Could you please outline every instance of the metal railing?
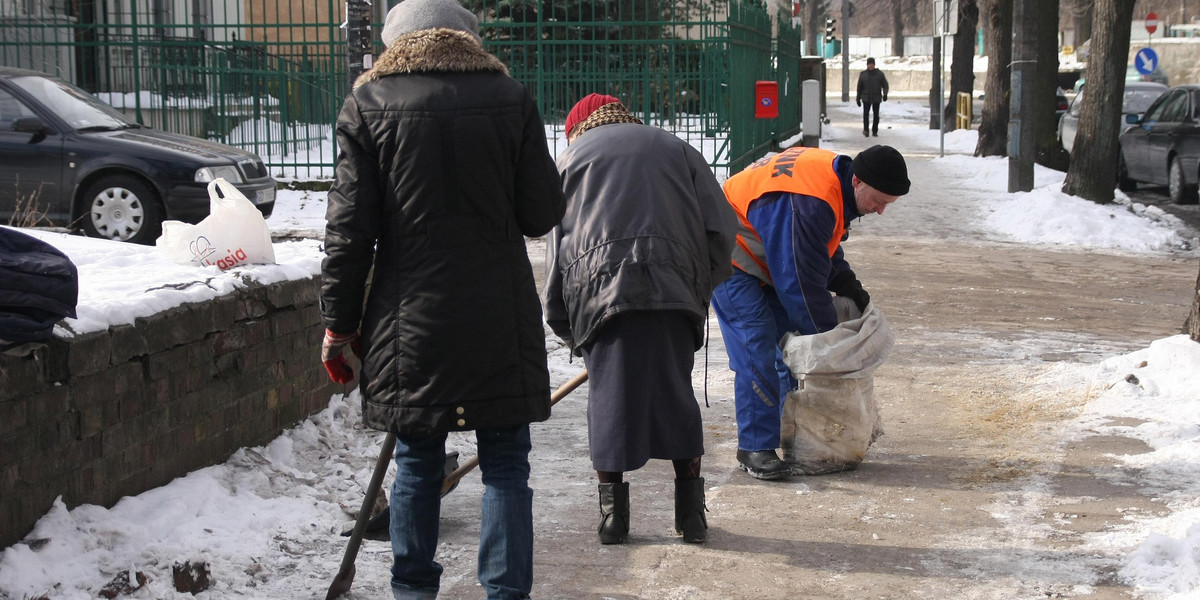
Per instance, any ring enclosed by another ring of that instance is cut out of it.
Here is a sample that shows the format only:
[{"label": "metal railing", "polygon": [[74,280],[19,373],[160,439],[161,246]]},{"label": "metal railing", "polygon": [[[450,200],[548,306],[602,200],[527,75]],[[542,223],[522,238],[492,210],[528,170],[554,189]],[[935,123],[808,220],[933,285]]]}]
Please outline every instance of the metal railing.
[{"label": "metal railing", "polygon": [[[347,89],[346,47],[341,27],[345,5],[329,0],[215,0],[191,3],[187,14],[172,14],[173,3],[121,0],[110,3],[34,0],[36,15],[11,13],[15,4],[0,7],[0,64],[44,71],[67,79],[151,126],[239,146],[262,156],[275,176],[282,179],[331,179],[337,152],[331,130]],[[561,125],[569,108],[590,91],[615,95],[646,123],[671,130],[697,147],[721,177],[761,156],[780,141],[799,134],[800,32],[781,14],[778,37],[772,37],[772,22],[761,0],[702,2],[695,0],[614,0],[574,3],[551,0],[467,0],[463,3],[480,15],[480,32],[485,44],[535,96],[547,125],[547,141],[555,155],[566,144]],[[754,81],[777,79],[780,91],[780,119],[754,119]],[[377,32],[389,6],[379,3],[373,29]]]}]

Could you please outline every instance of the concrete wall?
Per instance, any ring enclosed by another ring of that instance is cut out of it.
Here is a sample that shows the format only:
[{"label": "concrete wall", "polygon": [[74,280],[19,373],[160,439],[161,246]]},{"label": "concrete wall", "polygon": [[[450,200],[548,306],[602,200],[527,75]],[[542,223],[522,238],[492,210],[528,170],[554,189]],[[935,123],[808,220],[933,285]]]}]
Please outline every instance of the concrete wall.
[{"label": "concrete wall", "polygon": [[25,358],[0,355],[0,549],[21,540],[60,494],[69,508],[86,503],[109,507],[120,499],[164,484],[195,469],[222,462],[238,448],[266,444],[287,427],[326,407],[331,394],[346,391],[329,380],[318,358],[323,332],[318,309],[319,277],[250,288],[205,302],[185,305],[108,330],[54,341]]},{"label": "concrete wall", "polygon": [[[933,77],[932,69],[920,71],[914,71],[894,70],[882,68],[888,80],[890,92],[921,92],[927,94],[931,90]],[[840,59],[826,60],[827,70],[827,79],[826,83],[827,93],[834,94],[840,94],[842,89],[842,72]],[[849,82],[850,98],[853,102],[860,70],[851,68]],[[975,89],[977,93],[982,93],[987,72],[975,72]],[[944,85],[949,88],[949,73],[947,73]]]},{"label": "concrete wall", "polygon": [[[1169,85],[1173,86],[1200,82],[1200,38],[1169,38],[1165,39],[1156,39],[1148,46],[1159,56],[1159,67],[1167,74]],[[1131,43],[1128,61],[1132,65],[1137,52],[1148,45],[1144,42],[1136,42]]]}]

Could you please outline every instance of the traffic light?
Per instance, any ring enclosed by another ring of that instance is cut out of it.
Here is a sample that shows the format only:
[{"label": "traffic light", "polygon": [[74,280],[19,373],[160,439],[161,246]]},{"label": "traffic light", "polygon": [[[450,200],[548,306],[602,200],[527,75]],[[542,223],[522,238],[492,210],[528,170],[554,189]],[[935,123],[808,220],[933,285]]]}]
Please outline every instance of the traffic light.
[{"label": "traffic light", "polygon": [[835,27],[836,19],[828,18],[826,20],[825,33],[825,37],[824,39],[825,43],[830,43],[834,41],[836,37],[835,34]]}]

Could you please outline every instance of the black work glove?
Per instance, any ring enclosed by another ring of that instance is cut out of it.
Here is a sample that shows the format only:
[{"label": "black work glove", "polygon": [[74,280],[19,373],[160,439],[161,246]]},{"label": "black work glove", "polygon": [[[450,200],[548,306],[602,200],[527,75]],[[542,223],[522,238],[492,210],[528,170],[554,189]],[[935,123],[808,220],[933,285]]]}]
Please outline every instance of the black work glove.
[{"label": "black work glove", "polygon": [[864,312],[870,301],[870,296],[862,286],[852,271],[847,270],[834,276],[829,285],[829,290],[839,296],[848,298],[854,301],[859,310]]},{"label": "black work glove", "polygon": [[886,102],[887,100],[887,95],[885,92],[882,96],[882,101]]},{"label": "black work glove", "polygon": [[861,107],[862,104],[861,99],[856,99],[856,105],[860,107]]}]

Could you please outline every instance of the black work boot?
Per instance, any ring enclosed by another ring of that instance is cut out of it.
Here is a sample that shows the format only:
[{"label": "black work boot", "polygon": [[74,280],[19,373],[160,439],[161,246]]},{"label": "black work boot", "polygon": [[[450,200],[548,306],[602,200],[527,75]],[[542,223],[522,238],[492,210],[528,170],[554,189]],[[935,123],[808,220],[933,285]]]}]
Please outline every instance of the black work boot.
[{"label": "black work boot", "polygon": [[738,449],[737,456],[739,467],[755,478],[765,480],[775,480],[788,477],[791,473],[791,467],[779,458],[774,450],[750,451]]},{"label": "black work boot", "polygon": [[602,483],[598,485],[601,520],[598,530],[599,541],[603,544],[620,544],[625,542],[628,536],[630,511],[629,503],[628,482],[619,483]]},{"label": "black work boot", "polygon": [[706,511],[704,481],[703,477],[693,479],[675,479],[675,530],[682,535],[685,542],[696,543],[704,543],[707,538],[707,525],[704,513]]}]

